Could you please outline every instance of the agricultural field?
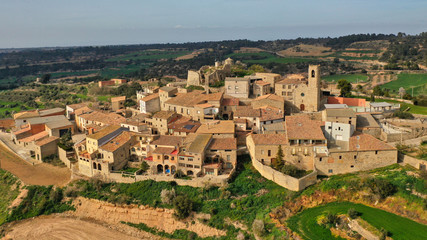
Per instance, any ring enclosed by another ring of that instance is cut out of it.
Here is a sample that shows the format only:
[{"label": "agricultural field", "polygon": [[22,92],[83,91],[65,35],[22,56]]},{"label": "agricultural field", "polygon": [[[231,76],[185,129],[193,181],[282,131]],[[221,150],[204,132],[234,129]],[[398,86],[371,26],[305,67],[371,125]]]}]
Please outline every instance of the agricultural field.
[{"label": "agricultural field", "polygon": [[323,227],[317,223],[317,218],[323,214],[327,213],[338,214],[346,214],[349,209],[352,208],[361,213],[361,218],[379,230],[382,228],[390,232],[393,239],[402,239],[423,240],[427,234],[427,226],[397,215],[378,209],[359,204],[347,202],[336,202],[308,209],[292,217],[288,221],[288,226],[294,231],[299,233],[305,239],[342,239],[333,237],[329,229]]},{"label": "agricultural field", "polygon": [[257,53],[233,53],[226,56],[231,58],[235,60],[239,60],[246,63],[253,63],[260,64],[273,62],[271,63],[289,63],[310,62],[316,60],[312,58],[294,57],[282,57],[266,52],[259,52]]},{"label": "agricultural field", "polygon": [[400,87],[404,87],[407,93],[411,94],[412,96],[412,88],[410,87],[414,87],[413,90],[413,94],[414,96],[423,95],[427,95],[427,74],[414,74],[402,73],[397,76],[397,80],[389,82],[380,86],[383,89],[389,89],[391,94],[395,94],[398,95],[398,91]]},{"label": "agricultural field", "polygon": [[[67,77],[80,76],[84,76],[98,73],[100,71],[96,70],[86,70],[88,71],[83,71],[65,72],[58,72],[50,73],[51,75],[51,79],[65,78]],[[41,76],[42,75],[38,76],[41,77]]]},{"label": "agricultural field", "polygon": [[344,79],[348,81],[349,82],[354,83],[367,82],[368,78],[366,74],[341,74],[339,75],[335,75],[323,76],[322,79],[328,82],[333,82],[337,83],[339,80]]},{"label": "agricultural field", "polygon": [[163,51],[155,50],[148,50],[146,51],[136,52],[120,56],[116,56],[108,59],[105,61],[110,62],[120,61],[139,60],[143,60],[156,61],[162,59],[172,59],[192,53],[192,51],[171,51],[167,50]]}]

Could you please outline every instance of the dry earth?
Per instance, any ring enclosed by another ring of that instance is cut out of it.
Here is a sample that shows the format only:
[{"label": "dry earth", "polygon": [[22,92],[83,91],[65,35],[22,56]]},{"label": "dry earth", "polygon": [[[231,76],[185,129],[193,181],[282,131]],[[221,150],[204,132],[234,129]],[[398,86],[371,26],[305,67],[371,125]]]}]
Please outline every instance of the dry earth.
[{"label": "dry earth", "polygon": [[131,240],[142,239],[163,239],[161,238],[145,232],[139,231],[131,227],[122,224],[120,230],[112,226],[106,226],[85,220],[51,215],[52,216],[43,216],[32,219],[29,219],[15,223],[11,230],[5,234],[4,239],[26,239],[49,240],[53,239],[64,240],[74,240],[93,239],[106,240],[127,239]]},{"label": "dry earth", "polygon": [[62,186],[66,185],[69,181],[71,176],[71,171],[67,168],[62,168],[43,163],[35,165],[31,165],[11,151],[2,145],[0,145],[0,162],[1,168],[10,172],[16,176],[26,184],[31,185],[51,185]]},{"label": "dry earth", "polygon": [[301,44],[278,52],[279,56],[289,56],[293,57],[304,56],[324,56],[329,55],[332,53],[330,47],[328,47],[318,46],[314,45]]}]

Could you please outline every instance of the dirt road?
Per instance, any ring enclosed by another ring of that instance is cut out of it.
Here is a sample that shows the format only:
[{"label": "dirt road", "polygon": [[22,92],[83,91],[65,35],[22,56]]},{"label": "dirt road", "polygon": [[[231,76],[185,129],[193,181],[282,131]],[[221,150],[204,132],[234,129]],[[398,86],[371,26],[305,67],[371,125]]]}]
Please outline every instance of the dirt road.
[{"label": "dirt road", "polygon": [[63,168],[57,167],[44,163],[38,164],[33,166],[26,162],[14,153],[2,145],[0,143],[0,167],[5,170],[9,171],[20,179],[26,184],[35,185],[53,185],[62,186],[66,184],[70,179],[71,175],[71,171],[67,168]]},{"label": "dirt road", "polygon": [[139,231],[123,224],[123,228],[119,230],[115,229],[110,226],[106,226],[92,222],[71,218],[56,216],[42,216],[34,219],[30,219],[18,222],[12,228],[10,232],[7,232],[3,239],[26,239],[49,240],[53,239],[62,240],[69,240],[97,239],[104,240],[127,239],[131,240],[142,239],[161,239],[161,238],[145,232]]}]

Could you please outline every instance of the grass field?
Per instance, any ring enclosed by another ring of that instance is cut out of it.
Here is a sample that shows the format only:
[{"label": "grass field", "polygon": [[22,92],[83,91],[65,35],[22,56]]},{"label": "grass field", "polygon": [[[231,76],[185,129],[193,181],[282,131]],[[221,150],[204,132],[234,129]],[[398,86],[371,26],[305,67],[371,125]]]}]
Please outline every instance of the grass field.
[{"label": "grass field", "polygon": [[362,82],[366,82],[368,78],[367,79],[367,75],[363,74],[342,74],[338,75],[331,75],[322,77],[322,79],[328,82],[333,82],[337,83],[339,80],[344,79],[352,83]]},{"label": "grass field", "polygon": [[140,70],[140,68],[144,66],[145,65],[140,66],[134,65],[128,65],[128,66],[117,68],[110,68],[102,69],[100,72],[100,76],[106,78],[116,78],[123,74],[127,74]]},{"label": "grass field", "polygon": [[399,74],[397,79],[398,80],[392,81],[381,86],[382,89],[387,89],[391,90],[391,93],[398,94],[398,91],[400,87],[404,87],[407,93],[411,94],[412,96],[412,86],[414,87],[413,91],[413,95],[415,96],[422,95],[427,95],[427,74],[415,74],[402,73],[400,74]]},{"label": "grass field", "polygon": [[97,97],[98,101],[105,102],[109,101],[111,97],[112,96],[99,96]]},{"label": "grass field", "polygon": [[373,226],[378,229],[384,228],[391,233],[391,237],[396,240],[401,239],[424,240],[427,235],[427,226],[397,215],[378,209],[369,207],[364,205],[347,202],[336,202],[308,209],[292,217],[288,221],[288,225],[293,231],[297,232],[305,239],[312,239],[316,240],[323,239],[342,239],[340,238],[336,238],[332,236],[330,230],[319,225],[316,221],[317,217],[327,212],[341,214],[347,213],[348,209],[352,208],[361,213],[361,218],[369,223]]},{"label": "grass field", "polygon": [[227,57],[247,63],[267,63],[271,62],[278,63],[292,63],[305,62],[309,62],[314,60],[316,60],[312,58],[294,57],[281,57],[270,53],[264,52],[261,52],[257,53],[234,53],[227,55]]},{"label": "grass field", "polygon": [[361,51],[339,51],[325,57],[333,57],[340,58],[346,60],[376,60],[379,58],[377,57],[362,56],[358,57],[354,56],[349,56],[343,55],[344,52],[355,53],[365,53]]},{"label": "grass field", "polygon": [[192,52],[193,51],[159,51],[147,50],[149,51],[144,51],[132,53],[120,56],[113,57],[109,59],[105,60],[109,62],[118,61],[139,60],[151,60],[153,61],[163,59],[171,59],[186,55]]}]

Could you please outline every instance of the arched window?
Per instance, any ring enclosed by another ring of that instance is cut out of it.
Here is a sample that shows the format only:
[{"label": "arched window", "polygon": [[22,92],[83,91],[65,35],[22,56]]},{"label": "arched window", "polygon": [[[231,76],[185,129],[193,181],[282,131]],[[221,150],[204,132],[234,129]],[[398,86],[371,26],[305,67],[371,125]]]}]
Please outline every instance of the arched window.
[{"label": "arched window", "polygon": [[311,74],[311,78],[312,76],[314,79],[315,75],[315,70],[312,70]]},{"label": "arched window", "polygon": [[98,164],[98,170],[101,170],[101,166],[102,165]]},{"label": "arched window", "polygon": [[93,166],[93,168],[96,169],[96,163],[94,161]]}]

